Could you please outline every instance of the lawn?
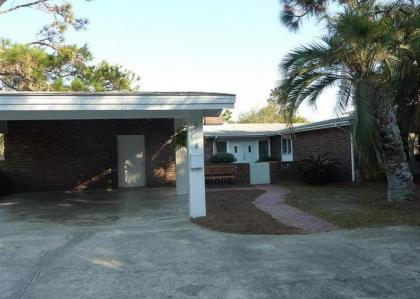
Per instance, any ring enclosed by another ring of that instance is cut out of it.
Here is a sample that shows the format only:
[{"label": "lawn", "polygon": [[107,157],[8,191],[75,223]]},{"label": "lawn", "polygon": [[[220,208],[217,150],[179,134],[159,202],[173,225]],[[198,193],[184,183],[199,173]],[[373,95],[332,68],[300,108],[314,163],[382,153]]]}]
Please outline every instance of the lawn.
[{"label": "lawn", "polygon": [[[370,227],[407,224],[420,226],[420,201],[394,205],[390,204],[386,201],[386,185],[377,183],[334,184],[323,186],[313,186],[297,183],[287,183],[280,184],[291,191],[286,198],[286,203],[309,213],[313,215],[331,222],[342,228]],[[418,196],[420,199],[420,185],[417,189]]]},{"label": "lawn", "polygon": [[275,235],[294,234],[302,233],[297,229],[286,225],[276,220],[269,215],[256,208],[252,202],[265,191],[254,189],[248,190],[229,190],[207,191],[206,196],[207,217],[197,218],[193,220],[194,223],[213,230],[232,233],[245,234]]}]

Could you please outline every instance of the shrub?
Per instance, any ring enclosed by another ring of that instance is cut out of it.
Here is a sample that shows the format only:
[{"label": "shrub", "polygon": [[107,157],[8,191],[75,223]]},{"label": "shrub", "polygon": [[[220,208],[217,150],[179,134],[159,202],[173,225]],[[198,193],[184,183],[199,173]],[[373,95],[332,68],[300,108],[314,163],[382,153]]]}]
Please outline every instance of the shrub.
[{"label": "shrub", "polygon": [[3,196],[11,192],[11,180],[9,176],[9,175],[2,171],[0,171],[0,196]]},{"label": "shrub", "polygon": [[309,159],[305,159],[301,161],[299,168],[299,173],[305,182],[309,184],[319,185],[326,184],[334,182],[340,173],[340,163],[338,159],[329,157],[329,153],[328,153],[315,157],[311,155]]},{"label": "shrub", "polygon": [[264,156],[266,157],[262,157],[257,160],[256,163],[263,162],[277,161],[277,159],[269,156]]},{"label": "shrub", "polygon": [[236,161],[236,159],[234,155],[230,153],[219,153],[214,155],[210,158],[210,162],[213,163],[219,164],[226,163],[232,163]]}]

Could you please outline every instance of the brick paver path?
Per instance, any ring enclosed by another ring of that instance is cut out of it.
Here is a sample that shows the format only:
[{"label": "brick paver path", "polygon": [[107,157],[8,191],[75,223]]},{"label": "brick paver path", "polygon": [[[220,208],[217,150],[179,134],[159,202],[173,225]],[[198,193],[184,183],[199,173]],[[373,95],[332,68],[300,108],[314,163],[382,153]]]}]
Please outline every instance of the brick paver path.
[{"label": "brick paver path", "polygon": [[289,192],[287,189],[277,185],[260,185],[256,188],[267,191],[255,199],[254,203],[257,208],[271,215],[271,216],[284,224],[298,228],[305,232],[311,233],[316,232],[324,232],[339,228],[338,227],[303,211],[285,204],[285,195]]}]

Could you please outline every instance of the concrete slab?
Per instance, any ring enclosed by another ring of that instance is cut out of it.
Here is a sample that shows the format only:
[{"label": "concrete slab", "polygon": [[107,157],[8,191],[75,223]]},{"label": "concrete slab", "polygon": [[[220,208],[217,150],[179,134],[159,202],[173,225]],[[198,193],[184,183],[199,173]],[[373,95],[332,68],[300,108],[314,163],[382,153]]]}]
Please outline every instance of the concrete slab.
[{"label": "concrete slab", "polygon": [[404,226],[346,231],[342,230],[310,235],[288,236],[260,236],[227,234],[205,230],[191,223],[188,219],[187,202],[185,198],[177,198],[173,189],[145,189],[145,190],[67,194],[56,193],[16,195],[2,199],[0,203],[0,298],[239,298],[352,298],[356,297],[385,298],[417,298],[420,291],[420,229]]}]

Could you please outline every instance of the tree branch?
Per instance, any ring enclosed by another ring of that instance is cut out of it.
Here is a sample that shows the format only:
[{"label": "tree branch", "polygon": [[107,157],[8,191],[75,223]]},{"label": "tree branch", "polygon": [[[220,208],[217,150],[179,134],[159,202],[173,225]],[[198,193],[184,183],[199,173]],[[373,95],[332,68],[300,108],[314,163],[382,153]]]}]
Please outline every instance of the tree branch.
[{"label": "tree branch", "polygon": [[[18,5],[2,11],[0,11],[0,14],[3,14],[11,12],[16,10],[22,8],[30,7],[35,5],[44,3],[48,1],[49,0],[36,0],[38,1],[29,2],[24,4]],[[8,0],[0,0],[0,8],[4,3]]]}]

